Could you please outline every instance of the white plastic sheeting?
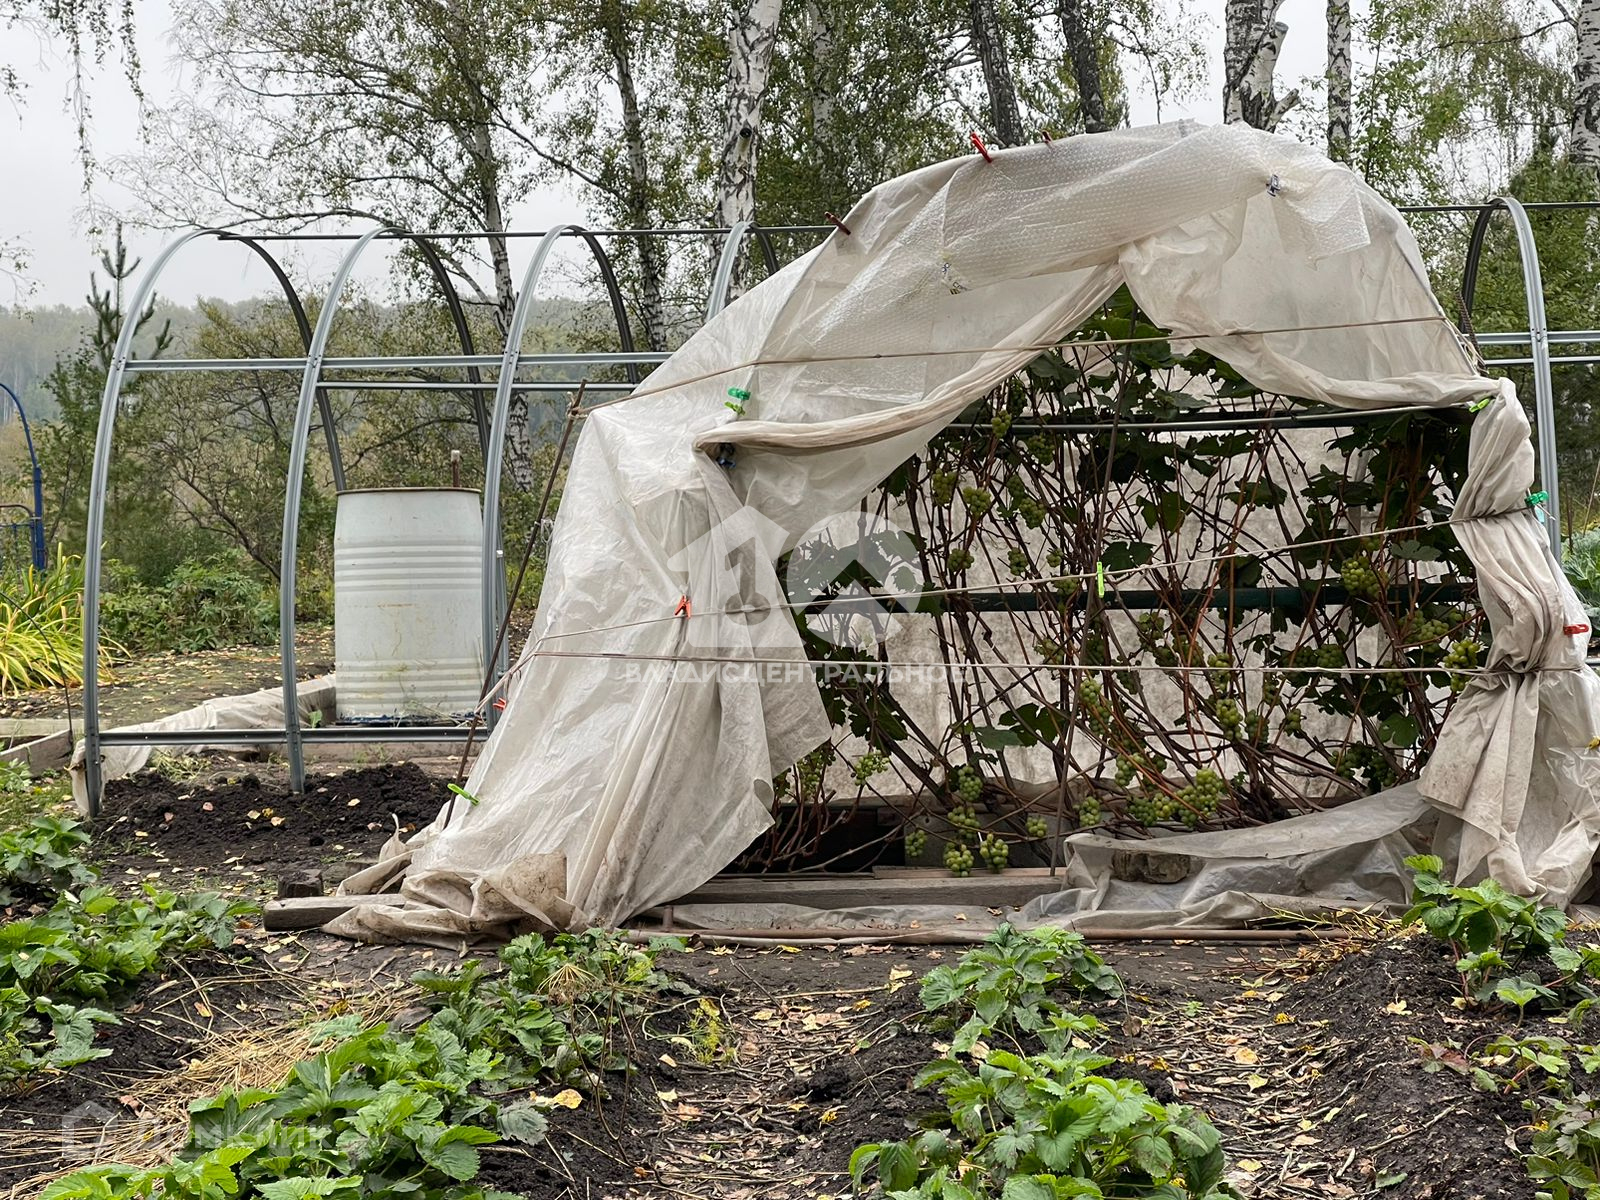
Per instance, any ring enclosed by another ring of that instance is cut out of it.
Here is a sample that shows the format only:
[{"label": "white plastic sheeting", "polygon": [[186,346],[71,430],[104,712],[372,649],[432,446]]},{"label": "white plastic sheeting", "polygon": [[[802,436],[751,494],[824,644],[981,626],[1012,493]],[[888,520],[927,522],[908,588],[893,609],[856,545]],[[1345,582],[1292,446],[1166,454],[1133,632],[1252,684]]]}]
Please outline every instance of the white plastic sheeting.
[{"label": "white plastic sheeting", "polygon": [[[1468,686],[1421,781],[1420,794],[1451,817],[1463,872],[1484,864],[1508,885],[1566,900],[1586,877],[1600,832],[1592,738],[1600,726],[1600,682],[1581,665],[1587,638],[1562,632],[1580,610],[1524,500],[1533,480],[1527,421],[1509,387],[1480,377],[1430,291],[1414,240],[1397,212],[1350,173],[1305,146],[1251,129],[1180,124],[1078,137],[942,163],[880,185],[845,216],[842,231],[723,311],[627,400],[588,416],[568,475],[535,628],[509,690],[509,708],[466,785],[479,802],[457,804],[354,887],[400,885],[394,904],[365,904],[329,928],[363,937],[464,934],[535,924],[613,923],[693,889],[724,866],[770,823],[770,779],[830,734],[772,563],[818,520],[846,511],[976,398],[1072,330],[1123,283],[1155,322],[1202,343],[1264,389],[1355,408],[1494,400],[1475,417],[1461,531],[1493,626],[1492,676]],[[749,391],[742,417],[726,407],[730,387]]]}]

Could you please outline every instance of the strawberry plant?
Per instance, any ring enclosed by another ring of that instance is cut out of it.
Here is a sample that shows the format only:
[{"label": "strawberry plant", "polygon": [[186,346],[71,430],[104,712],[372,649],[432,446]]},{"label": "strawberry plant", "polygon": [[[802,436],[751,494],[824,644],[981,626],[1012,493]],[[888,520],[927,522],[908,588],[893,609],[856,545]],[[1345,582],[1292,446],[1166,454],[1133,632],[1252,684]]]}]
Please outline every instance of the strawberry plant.
[{"label": "strawberry plant", "polygon": [[122,899],[102,887],[88,887],[76,896],[66,891],[46,913],[0,925],[0,1081],[13,1080],[41,1067],[65,1068],[109,1053],[93,1046],[95,1024],[116,1022],[115,1015],[99,1004],[109,1004],[174,955],[207,947],[224,947],[232,942],[234,919],[254,907],[241,902],[229,902],[211,893],[180,895],[147,886],[140,898]]},{"label": "strawberry plant", "polygon": [[298,1200],[307,1196],[397,1200],[516,1200],[472,1183],[481,1168],[478,1146],[505,1141],[536,1145],[547,1131],[546,1105],[526,1093],[577,1082],[598,1087],[600,1069],[627,1065],[610,1050],[610,1029],[653,995],[682,987],[654,966],[666,942],[636,947],[614,934],[593,931],[544,942],[535,935],[515,940],[501,953],[506,970],[491,977],[477,961],[453,971],[418,974],[434,1014],[408,1036],[379,1026],[363,1030],[352,1017],[329,1021],[320,1031],[331,1045],[296,1065],[280,1087],[224,1093],[192,1104],[188,1143],[180,1159],[153,1170],[103,1165],[72,1174],[45,1189],[43,1200],[112,1200],[159,1195],[166,1200]]},{"label": "strawberry plant", "polygon": [[1137,1081],[1112,1079],[1094,1073],[1113,1060],[1079,1051],[1060,1057],[1018,1055],[996,1050],[972,1068],[951,1057],[934,1062],[917,1077],[918,1088],[937,1083],[944,1106],[933,1126],[910,1140],[863,1145],[853,1153],[849,1167],[855,1188],[900,1200],[988,1200],[1053,1200],[1065,1196],[1142,1196],[1178,1200],[1217,1200],[1234,1194],[1223,1181],[1225,1158],[1218,1130],[1190,1107],[1156,1102]]},{"label": "strawberry plant", "polygon": [[[1427,932],[1450,946],[1462,977],[1463,997],[1478,1003],[1497,1001],[1522,1011],[1531,1003],[1554,1003],[1596,996],[1589,981],[1600,976],[1600,949],[1565,946],[1567,919],[1562,910],[1531,898],[1514,895],[1491,879],[1470,887],[1451,886],[1440,877],[1444,862],[1435,855],[1407,857],[1404,864],[1413,871],[1413,904],[1403,919],[1404,924],[1419,922]],[[1548,962],[1559,975],[1547,981],[1521,968],[1536,961]]]},{"label": "strawberry plant", "polygon": [[9,907],[21,903],[49,902],[62,892],[95,882],[96,873],[81,861],[77,853],[89,842],[89,836],[77,821],[37,815],[22,829],[0,834],[0,907]]},{"label": "strawberry plant", "polygon": [[1004,924],[979,947],[965,954],[958,963],[929,970],[921,983],[920,1000],[936,1024],[957,1028],[952,1043],[960,1052],[969,1049],[980,1039],[999,1031],[1014,1037],[1026,1034],[1041,1036],[1059,1029],[1069,1015],[1049,994],[1064,987],[1092,999],[1114,998],[1122,993],[1121,979],[1074,931],[1045,927],[1021,932]]}]

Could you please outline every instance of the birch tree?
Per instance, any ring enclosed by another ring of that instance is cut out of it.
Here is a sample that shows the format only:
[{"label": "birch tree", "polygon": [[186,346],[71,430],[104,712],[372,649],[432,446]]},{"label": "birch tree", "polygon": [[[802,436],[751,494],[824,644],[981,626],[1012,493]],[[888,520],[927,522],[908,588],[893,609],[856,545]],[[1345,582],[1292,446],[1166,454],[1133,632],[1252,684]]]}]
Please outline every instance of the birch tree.
[{"label": "birch tree", "polygon": [[1276,65],[1289,27],[1276,18],[1282,0],[1226,0],[1225,23],[1223,112],[1225,123],[1243,123],[1268,131],[1275,130],[1280,120],[1299,101],[1298,91],[1292,90],[1280,99],[1273,88]]},{"label": "birch tree", "polygon": [[1576,40],[1573,71],[1573,99],[1569,141],[1569,156],[1573,162],[1600,171],[1600,0],[1579,0],[1575,14]]},{"label": "birch tree", "polygon": [[[781,0],[750,0],[737,15],[728,37],[727,115],[718,172],[713,224],[730,227],[755,218],[757,166],[763,101],[768,87],[773,50],[777,40],[782,8]],[[741,280],[736,265],[735,277],[730,281],[730,296],[738,293]]]},{"label": "birch tree", "polygon": [[1026,139],[1018,104],[1017,90],[1008,55],[1006,38],[994,0],[969,0],[970,35],[973,52],[981,68],[987,94],[990,131],[1000,144],[1008,146],[1021,145]]},{"label": "birch tree", "polygon": [[1102,49],[1086,11],[1089,0],[1058,0],[1056,8],[1066,53],[1076,87],[1078,104],[1085,132],[1099,132],[1112,128],[1108,113],[1100,61]]},{"label": "birch tree", "polygon": [[1327,97],[1327,153],[1336,162],[1349,162],[1351,153],[1353,86],[1352,57],[1352,24],[1349,0],[1327,0],[1327,54],[1326,75]]}]

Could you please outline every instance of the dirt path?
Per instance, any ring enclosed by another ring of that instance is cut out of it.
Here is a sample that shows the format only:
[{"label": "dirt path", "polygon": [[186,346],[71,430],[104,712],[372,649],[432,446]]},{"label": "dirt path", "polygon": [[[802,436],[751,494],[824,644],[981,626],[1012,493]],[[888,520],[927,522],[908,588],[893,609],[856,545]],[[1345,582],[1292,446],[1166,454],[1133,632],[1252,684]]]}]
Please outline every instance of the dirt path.
[{"label": "dirt path", "polygon": [[[279,651],[275,645],[230,648],[189,653],[157,652],[114,664],[101,683],[102,714],[107,727],[141,722],[188,708],[210,699],[276,686],[281,680]],[[299,678],[306,679],[333,670],[333,637],[331,627],[310,626],[297,629],[297,662]],[[67,718],[68,696],[60,689],[48,689],[0,698],[0,717]],[[82,705],[79,689],[73,688],[69,697],[74,722]]]}]

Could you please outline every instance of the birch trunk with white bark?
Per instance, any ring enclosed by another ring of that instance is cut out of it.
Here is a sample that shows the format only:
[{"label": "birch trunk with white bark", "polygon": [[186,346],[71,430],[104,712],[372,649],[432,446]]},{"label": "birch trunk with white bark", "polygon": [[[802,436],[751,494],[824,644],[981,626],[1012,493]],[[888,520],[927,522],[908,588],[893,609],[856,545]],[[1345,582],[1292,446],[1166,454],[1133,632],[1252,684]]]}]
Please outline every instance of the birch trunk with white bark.
[{"label": "birch trunk with white bark", "polygon": [[[650,181],[644,127],[632,67],[632,47],[622,6],[615,2],[606,4],[604,31],[607,52],[612,60],[621,113],[627,182],[621,197],[626,218],[633,228],[647,228],[651,226]],[[664,350],[667,338],[663,294],[665,267],[659,239],[647,236],[636,239],[640,272],[639,315],[647,349]]]},{"label": "birch trunk with white bark", "polygon": [[1326,77],[1328,99],[1327,150],[1329,158],[1337,162],[1349,163],[1351,157],[1353,76],[1352,69],[1352,32],[1350,0],[1327,0],[1327,54]]},{"label": "birch trunk with white bark", "polygon": [[1569,146],[1569,157],[1575,162],[1600,171],[1600,0],[1581,0],[1576,13],[1576,52],[1574,62],[1574,94]]},{"label": "birch trunk with white bark", "polygon": [[1101,132],[1111,128],[1107,114],[1098,48],[1086,9],[1088,0],[1058,0],[1057,12],[1078,95],[1080,111],[1086,133]]},{"label": "birch trunk with white bark", "polygon": [[[726,91],[727,119],[718,175],[714,224],[730,227],[739,222],[755,220],[757,160],[762,104],[768,86],[773,49],[777,40],[782,12],[782,0],[750,0],[738,17],[729,35],[729,60]],[[729,287],[730,300],[741,291],[741,263],[736,261]]]},{"label": "birch trunk with white bark", "polygon": [[1224,62],[1224,120],[1228,123],[1243,123],[1268,131],[1274,130],[1282,118],[1299,100],[1298,91],[1292,90],[1280,99],[1274,93],[1274,74],[1288,26],[1275,18],[1283,0],[1226,0]]},{"label": "birch trunk with white bark", "polygon": [[1025,140],[1013,76],[1010,67],[1003,34],[993,0],[970,0],[969,9],[971,40],[983,71],[989,102],[992,135],[999,143],[1006,146],[1020,145]]}]

